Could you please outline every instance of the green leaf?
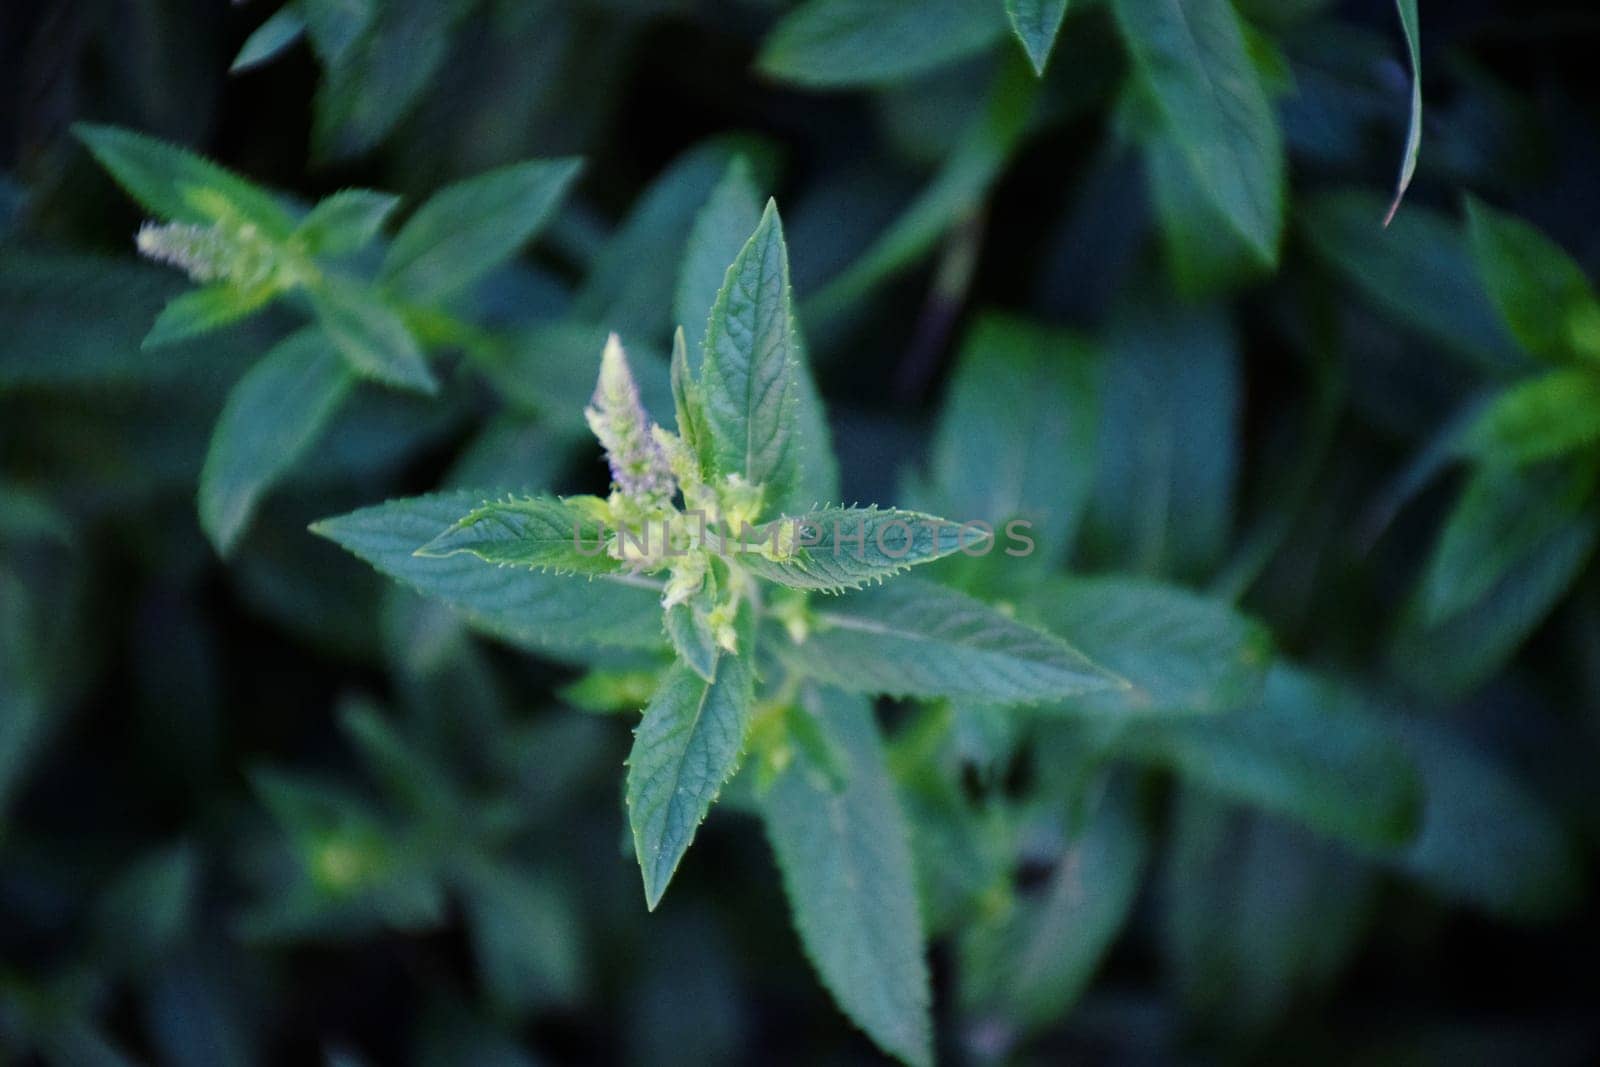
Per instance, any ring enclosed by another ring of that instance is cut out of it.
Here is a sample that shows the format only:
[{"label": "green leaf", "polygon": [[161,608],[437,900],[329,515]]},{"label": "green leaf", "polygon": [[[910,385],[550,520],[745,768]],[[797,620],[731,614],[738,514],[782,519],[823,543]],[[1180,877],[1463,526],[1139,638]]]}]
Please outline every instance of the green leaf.
[{"label": "green leaf", "polygon": [[1037,74],[1043,76],[1058,33],[1068,7],[1068,0],[1005,0],[1005,10],[1015,35],[1022,44]]},{"label": "green leaf", "polygon": [[998,704],[1061,700],[1094,690],[1114,689],[1128,684],[1101,668],[1060,639],[1016,621],[978,601],[941,586],[913,579],[905,579],[874,589],[846,595],[815,614],[813,630],[799,646],[782,637],[775,642],[776,650],[799,672],[850,691],[901,696],[964,698]]},{"label": "green leaf", "polygon": [[268,62],[292,46],[305,32],[307,23],[295,3],[287,3],[250,34],[230,65],[229,73],[237,74],[253,69]]},{"label": "green leaf", "polygon": [[1421,83],[1420,22],[1416,0],[1396,0],[1396,6],[1406,43],[1411,71],[1411,101],[1406,142],[1400,171],[1393,200],[1385,217],[1385,226],[1392,222],[1414,177],[1419,158],[1422,134],[1423,100]]},{"label": "green leaf", "polygon": [[709,682],[686,665],[673,667],[646,708],[628,759],[627,801],[636,853],[643,877],[647,906],[653,911],[720,790],[740,764],[750,723],[754,681],[746,661],[723,653],[715,667],[716,682]]},{"label": "green leaf", "polygon": [[1186,161],[1180,145],[1166,135],[1148,138],[1143,146],[1151,196],[1158,216],[1167,270],[1179,292],[1192,300],[1230,292],[1257,280],[1273,266],[1250,243],[1233,231]]},{"label": "green leaf", "polygon": [[729,268],[761,221],[762,201],[747,159],[736,155],[696,217],[683,255],[674,305],[676,320],[686,333],[689,368],[697,372],[706,334],[708,320]]},{"label": "green leaf", "polygon": [[1580,268],[1561,247],[1525,222],[1490,208],[1472,197],[1467,200],[1468,236],[1484,284],[1508,329],[1526,351],[1549,362],[1570,362],[1575,355],[1600,363],[1600,335],[1595,329],[1600,310],[1593,287]]},{"label": "green leaf", "polygon": [[836,592],[859,588],[966,549],[975,551],[995,546],[992,532],[974,530],[964,535],[961,527],[929,515],[896,509],[829,507],[778,521],[767,529],[767,541],[794,535],[800,545],[792,555],[774,560],[748,551],[740,557],[742,566],[758,575],[788,587]]},{"label": "green leaf", "polygon": [[1313,250],[1336,270],[1343,280],[1393,321],[1486,369],[1501,370],[1519,365],[1521,360],[1494,310],[1460,233],[1450,221],[1425,209],[1411,208],[1384,231],[1373,222],[1385,210],[1377,197],[1361,192],[1337,192],[1310,198],[1299,211]]},{"label": "green leaf", "polygon": [[717,596],[715,582],[709,573],[700,592],[686,602],[674,605],[664,613],[664,626],[668,638],[679,658],[707,682],[714,681],[719,651],[708,614],[716,607]]},{"label": "green leaf", "polygon": [[468,9],[464,4],[428,0],[301,0],[308,22],[308,33],[325,69],[314,102],[312,139],[314,155],[320,159],[341,158],[363,154],[376,147],[413,108],[446,59],[454,21]]},{"label": "green leaf", "polygon": [[1042,557],[1057,561],[1070,549],[1093,485],[1099,352],[1079,336],[996,314],[980,318],[963,345],[932,448],[931,474],[940,508],[969,520],[984,520],[1000,530],[1013,518],[1032,523],[1030,535],[1043,542]]},{"label": "green leaf", "polygon": [[1361,845],[1380,848],[1407,842],[1420,824],[1423,796],[1412,760],[1387,724],[1350,692],[1332,683],[1286,667],[1275,668],[1269,676],[1262,705],[1232,714],[1195,719],[1136,720],[1116,741],[1122,753],[1165,766],[1187,781],[1234,800],[1299,821],[1323,833]]},{"label": "green leaf", "polygon": [[833,743],[849,759],[844,788],[836,792],[816,780],[800,760],[781,773],[760,800],[763,819],[781,871],[794,922],[809,959],[840,1008],[886,1052],[915,1067],[931,1066],[930,991],[906,826],[885,767],[881,745],[870,709],[860,699],[826,691],[806,693],[805,702]]},{"label": "green leaf", "polygon": [[233,388],[212,436],[200,480],[199,509],[202,526],[220,554],[227,555],[246,528],[262,496],[290,470],[332,420],[355,382],[345,363],[320,331],[310,327],[294,334],[269,351]]},{"label": "green leaf", "polygon": [[360,39],[369,31],[379,10],[378,0],[296,0],[302,9],[311,39],[319,58],[329,67],[337,67],[342,64]]},{"label": "green leaf", "polygon": [[339,255],[354,252],[372,242],[380,233],[385,222],[400,203],[400,199],[392,195],[365,189],[347,189],[336,193],[318,202],[295,231],[295,236],[312,255]]},{"label": "green leaf", "polygon": [[416,339],[398,313],[371,291],[343,279],[328,278],[310,292],[311,301],[322,329],[358,375],[387,385],[431,395],[437,393],[439,386]]},{"label": "green leaf", "polygon": [[783,500],[800,478],[801,446],[797,424],[799,348],[792,306],[787,252],[776,207],[770,200],[758,226],[729,268],[709,318],[700,381],[712,455],[718,474],[739,474],[748,485],[765,485],[769,501]]},{"label": "green leaf", "polygon": [[809,0],[785,16],[766,39],[757,62],[761,70],[775,78],[814,88],[836,88],[886,84],[899,81],[986,49],[1005,33],[1006,23],[993,0],[919,0]]},{"label": "green leaf", "polygon": [[1552,459],[1600,443],[1600,367],[1558,370],[1511,386],[1495,397],[1470,430],[1468,444],[1484,461],[1529,464]]},{"label": "green leaf", "polygon": [[1154,104],[1197,181],[1230,226],[1267,262],[1276,263],[1283,224],[1285,172],[1284,148],[1271,103],[1252,60],[1242,25],[1230,0],[1113,0],[1112,7],[1132,58],[1135,77]]},{"label": "green leaf", "polygon": [[487,567],[470,555],[431,559],[414,555],[416,550],[483,500],[480,493],[456,491],[392,502],[316,523],[311,529],[373,565],[377,570],[453,607],[480,629],[525,647],[542,650],[589,646],[614,646],[655,652],[663,648],[660,626],[659,584],[625,575],[595,577],[592,583],[574,582],[570,578],[517,569]]},{"label": "green leaf", "polygon": [[493,564],[568,575],[596,575],[616,572],[620,565],[604,551],[607,535],[605,524],[580,507],[552,496],[529,496],[482,502],[444,531],[416,550],[418,557],[444,558],[463,553]]},{"label": "green leaf", "polygon": [[140,346],[146,349],[159,348],[203,335],[242,319],[265,306],[275,295],[274,289],[266,286],[244,289],[225,283],[217,283],[189,291],[175,298],[165,306]]},{"label": "green leaf", "polygon": [[507,260],[542,229],[582,166],[578,159],[517,163],[447,186],[424,203],[402,228],[388,249],[379,280],[409,300],[436,301],[460,291]]},{"label": "green leaf", "polygon": [[960,941],[961,1002],[967,1015],[1003,1021],[1018,1029],[1037,1029],[1058,1020],[1081,997],[1133,910],[1150,852],[1149,837],[1141,823],[1132,790],[1117,787],[1107,794],[1089,820],[1057,859],[1043,889],[1005,915],[968,927]]},{"label": "green leaf", "polygon": [[255,224],[268,238],[285,239],[295,226],[294,216],[272,193],[186,150],[129,130],[78,122],[72,131],[130,195],[157,216],[171,221],[207,225],[224,219],[231,211],[239,220]]},{"label": "green leaf", "polygon": [[1581,515],[1595,488],[1595,470],[1591,464],[1575,466],[1557,464],[1529,471],[1488,464],[1475,472],[1448,519],[1429,564],[1422,593],[1426,621],[1436,625],[1469,610],[1526,559],[1542,553]]},{"label": "green leaf", "polygon": [[1057,578],[1039,586],[1026,603],[1042,626],[1131,683],[1130,689],[1082,694],[1060,708],[1064,711],[1122,714],[1211,714],[1253,706],[1260,698],[1272,657],[1271,634],[1261,625],[1236,613],[1229,604],[1157,582],[1119,578]]},{"label": "green leaf", "polygon": [[713,461],[710,433],[705,424],[704,401],[702,390],[689,367],[689,357],[684,330],[680,327],[675,331],[670,366],[670,384],[672,392],[677,430],[683,441],[695,458],[702,478],[708,478]]}]

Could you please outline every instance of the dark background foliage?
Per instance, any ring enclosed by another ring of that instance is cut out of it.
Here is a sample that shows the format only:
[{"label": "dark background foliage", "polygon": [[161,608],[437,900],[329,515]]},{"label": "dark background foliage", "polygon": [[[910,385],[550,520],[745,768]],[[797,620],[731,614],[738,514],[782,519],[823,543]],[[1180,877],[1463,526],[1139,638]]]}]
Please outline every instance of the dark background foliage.
[{"label": "dark background foliage", "polygon": [[[607,255],[662,177],[707,139],[738,135],[784,208],[805,327],[839,447],[846,499],[889,500],[921,465],[964,337],[982,312],[998,310],[1077,331],[1113,353],[1162,322],[1172,306],[1225,315],[1238,337],[1237,426],[1192,448],[1229,450],[1223,474],[1143,552],[1107,515],[1140,509],[1148,486],[1101,460],[1094,517],[1073,552],[1073,570],[1151,573],[1233,600],[1268,625],[1282,654],[1323,670],[1495,766],[1514,796],[1466,778],[1447,857],[1418,877],[1161,770],[1137,774],[1141,816],[1158,842],[1126,923],[1086,993],[1024,1036],[960,1002],[957,935],[933,940],[938,1047],[948,1061],[1251,1059],[1591,1063],[1600,1050],[1599,932],[1586,877],[1599,831],[1600,585],[1578,566],[1549,594],[1520,574],[1467,632],[1419,632],[1404,621],[1463,472],[1427,458],[1450,419],[1504,373],[1489,305],[1463,306],[1453,281],[1475,276],[1459,232],[1464,191],[1535,223],[1591,271],[1600,269],[1600,14],[1582,0],[1423,2],[1426,130],[1419,181],[1393,230],[1377,228],[1403,140],[1408,78],[1391,4],[1238,2],[1288,58],[1295,88],[1278,100],[1291,165],[1285,248],[1275,273],[1204,271],[1190,305],[1145,185],[1145,159],[1116,100],[1126,65],[1103,5],[1075,3],[1042,89],[1048,115],[905,265],[842,297],[827,286],[909,204],[960,142],[1015,42],[875,91],[814,92],[761,74],[752,61],[785,4],[764,0],[501,0],[386,3],[427,39],[400,49],[419,84],[397,121],[368,128],[327,117],[371,88],[339,82],[302,42],[249,73],[226,71],[242,42],[270,13],[265,0],[9,0],[0,11],[0,488],[6,491],[0,575],[0,721],[0,1062],[357,1063],[870,1061],[877,1053],[831,1006],[800,952],[760,829],[737,810],[712,817],[660,912],[642,908],[618,790],[629,727],[561,696],[579,668],[487,642],[304,532],[310,520],[486,472],[511,484],[599,490],[604,468],[568,422],[524,416],[483,384],[458,379],[438,404],[374,392],[270,502],[233,557],[220,561],[195,520],[193,491],[222,397],[282,323],[252,323],[193,350],[138,354],[151,314],[181,281],[131,259],[140,213],[68,134],[84,118],[153,132],[307,200],[356,184],[421,198],[448,180],[528,157],[585,156],[578,189],[525,260],[478,295],[487,322],[526,323],[570,310],[662,345],[683,232]],[[1023,795],[1088,743],[1065,735],[1016,749],[997,787],[968,766],[963,788]],[[1355,188],[1370,197],[1372,232],[1342,244],[1327,198]],[[1178,412],[1134,401],[1126,443],[1187,432]],[[1055,869],[1024,854],[1006,860],[1009,890],[1027,899]],[[585,363],[573,387],[536,381],[571,421],[593,377]],[[1177,406],[1221,403],[1205,381],[1185,387]],[[679,196],[704,199],[722,157]],[[891,736],[918,712],[885,707]]]}]

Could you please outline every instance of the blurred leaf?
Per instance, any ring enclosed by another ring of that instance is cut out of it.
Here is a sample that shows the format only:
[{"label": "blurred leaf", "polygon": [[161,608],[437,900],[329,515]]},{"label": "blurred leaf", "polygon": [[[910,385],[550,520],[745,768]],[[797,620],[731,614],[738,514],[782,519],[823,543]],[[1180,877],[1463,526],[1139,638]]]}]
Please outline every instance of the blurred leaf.
[{"label": "blurred leaf", "polygon": [[589,969],[575,900],[563,887],[536,871],[477,864],[470,867],[460,878],[475,958],[490,1001],[496,1012],[515,1019],[548,1004],[577,1005]]},{"label": "blurred leaf", "polygon": [[654,910],[720,790],[739,765],[749,727],[754,694],[751,670],[741,657],[723,653],[714,668],[715,682],[708,681],[682,663],[670,669],[644,711],[628,760],[627,803],[637,859],[642,873],[647,907]]},{"label": "blurred leaf", "polygon": [[341,279],[327,278],[311,292],[311,297],[320,327],[358,375],[387,385],[432,395],[438,391],[439,386],[418,343],[399,314],[372,291]]},{"label": "blurred leaf", "polygon": [[801,765],[791,765],[761,798],[763,819],[783,877],[787,898],[806,953],[840,1008],[886,1052],[915,1067],[932,1064],[929,1006],[931,997],[906,827],[884,767],[882,750],[870,709],[859,699],[824,690],[804,697],[823,729],[848,756],[847,786],[837,794],[817,785]]},{"label": "blurred leaf", "polygon": [[413,553],[481,501],[471,492],[456,491],[380,505],[314,524],[313,532],[332,540],[386,574],[459,610],[473,625],[503,639],[540,650],[596,645],[655,650],[663,647],[660,627],[659,588],[644,580],[596,578],[597,586],[551,575],[489,567],[473,557],[424,558]]},{"label": "blurred leaf", "polygon": [[1600,364],[1600,304],[1588,279],[1566,252],[1532,226],[1469,197],[1467,204],[1468,233],[1472,251],[1485,285],[1508,329],[1527,352],[1551,362],[1568,362],[1576,355]]},{"label": "blurred leaf", "polygon": [[983,50],[1001,38],[1007,26],[997,5],[990,0],[919,0],[808,0],[779,21],[763,45],[758,61],[761,70],[772,77],[813,88],[844,88],[895,82]]},{"label": "blurred leaf", "polygon": [[1014,33],[1023,46],[1037,74],[1043,76],[1059,30],[1068,7],[1068,0],[1005,0],[1005,10]]},{"label": "blurred leaf", "polygon": [[437,301],[466,287],[511,257],[545,225],[582,165],[577,159],[515,164],[450,185],[433,196],[406,222],[389,246],[379,280],[404,298],[417,301]]},{"label": "blurred leaf", "polygon": [[165,306],[141,344],[145,348],[160,348],[208,333],[242,319],[262,308],[275,294],[270,287],[241,288],[227,283],[217,283],[189,291],[176,297]]},{"label": "blurred leaf", "polygon": [[1149,138],[1143,147],[1152,199],[1159,216],[1167,269],[1180,293],[1192,299],[1221,294],[1243,287],[1270,270],[1272,261],[1263,257],[1258,249],[1232,230],[1189,166],[1178,143],[1168,136]]},{"label": "blurred leaf", "polygon": [[288,337],[260,360],[233,389],[212,437],[200,483],[199,508],[202,526],[220,554],[227,555],[247,527],[260,500],[306,452],[337,413],[354,383],[345,363],[321,331],[308,327]]},{"label": "blurred leaf", "polygon": [[378,237],[385,222],[399,205],[400,199],[392,195],[363,189],[344,189],[318,202],[301,222],[294,235],[312,255],[340,255],[353,252],[365,246]]},{"label": "blurred leaf", "polygon": [[1284,151],[1274,112],[1248,51],[1243,27],[1229,0],[1114,0],[1112,7],[1132,58],[1135,75],[1148,93],[1201,189],[1213,200],[1225,221],[1268,263],[1276,263],[1284,215]]},{"label": "blurred leaf", "polygon": [[763,213],[763,202],[746,158],[735,156],[697,215],[683,255],[674,305],[676,322],[685,330],[690,370],[698,374],[707,322],[729,269],[759,224]]},{"label": "blurred leaf", "polygon": [[92,919],[95,937],[102,960],[117,966],[144,972],[162,961],[186,934],[197,902],[199,872],[197,855],[191,846],[180,844],[146,855],[119,873],[97,899]]},{"label": "blurred leaf", "polygon": [[1600,369],[1587,367],[1553,371],[1509,387],[1492,400],[1470,432],[1469,444],[1487,463],[1527,464],[1550,460],[1600,443]]},{"label": "blurred leaf", "polygon": [[239,74],[267,63],[292,46],[303,36],[306,30],[306,20],[294,2],[286,4],[253,31],[234,58],[229,68],[230,73]]},{"label": "blurred leaf", "polygon": [[1083,692],[1114,689],[1126,683],[1102,669],[1060,639],[1014,621],[990,607],[945,587],[904,577],[881,587],[842,596],[816,611],[813,630],[799,647],[781,637],[774,640],[780,654],[799,672],[848,691],[903,696],[963,698],[1002,704],[1060,700]]},{"label": "blurred leaf", "polygon": [[1418,162],[1422,136],[1423,105],[1420,42],[1420,23],[1417,0],[1396,0],[1396,5],[1406,43],[1411,71],[1411,101],[1407,137],[1395,193],[1385,219],[1385,226],[1392,222],[1414,177]]}]

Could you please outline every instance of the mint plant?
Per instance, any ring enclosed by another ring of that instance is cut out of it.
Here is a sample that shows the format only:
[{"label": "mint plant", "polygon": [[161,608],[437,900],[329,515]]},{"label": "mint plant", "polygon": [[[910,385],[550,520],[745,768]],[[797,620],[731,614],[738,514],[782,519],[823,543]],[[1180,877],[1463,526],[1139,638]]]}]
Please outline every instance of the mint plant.
[{"label": "mint plant", "polygon": [[[724,274],[693,361],[682,328],[676,333],[671,368],[675,431],[651,421],[617,336],[606,344],[587,421],[606,453],[612,481],[610,496],[529,496],[475,501],[467,493],[397,501],[316,524],[313,528],[391,575],[494,625],[547,623],[533,636],[554,645],[585,641],[671,650],[640,721],[628,763],[626,803],[647,906],[656,909],[707,813],[749,752],[755,765],[756,790],[806,951],[839,1004],[881,1047],[912,1064],[930,1061],[927,978],[905,826],[888,787],[876,726],[856,694],[979,699],[1014,704],[1061,700],[1129,684],[1058,639],[949,588],[897,578],[903,571],[961,552],[976,556],[996,549],[996,533],[902,509],[834,505],[834,460],[794,319],[787,250],[776,206],[771,201]],[[720,240],[736,197],[715,198],[699,229],[703,241]],[[660,622],[648,620],[646,598],[659,601]],[[839,595],[838,609],[813,599]],[[537,602],[539,621],[520,609]]]}]

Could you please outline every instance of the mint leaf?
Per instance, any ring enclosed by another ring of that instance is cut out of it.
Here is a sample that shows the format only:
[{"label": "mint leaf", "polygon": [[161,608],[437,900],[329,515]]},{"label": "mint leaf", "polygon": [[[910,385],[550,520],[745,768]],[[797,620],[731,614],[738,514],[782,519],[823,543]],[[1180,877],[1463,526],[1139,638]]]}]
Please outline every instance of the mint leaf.
[{"label": "mint leaf", "polygon": [[213,433],[201,476],[198,502],[202,527],[220,554],[227,555],[248,526],[260,499],[300,458],[332,420],[355,383],[345,363],[320,330],[307,327],[275,346],[234,386]]},{"label": "mint leaf", "polygon": [[347,189],[336,193],[316,204],[296,230],[294,236],[312,255],[338,255],[353,252],[372,242],[380,233],[383,225],[400,203],[399,197],[366,189]]},{"label": "mint leaf", "polygon": [[814,88],[835,88],[886,84],[899,81],[983,50],[999,39],[1007,25],[993,0],[921,0],[915,4],[899,0],[809,0],[786,15],[768,37],[757,61],[762,71],[781,79]]},{"label": "mint leaf", "polygon": [[538,496],[484,501],[443,532],[415,551],[418,556],[443,559],[463,552],[489,563],[571,575],[592,575],[616,572],[620,565],[604,551],[607,532],[604,524],[582,509],[556,497]]},{"label": "mint leaf", "polygon": [[685,664],[672,667],[644,712],[628,761],[627,802],[637,858],[642,872],[648,909],[654,910],[717,795],[739,765],[750,723],[754,683],[748,664],[738,657],[723,653],[715,667],[716,681],[710,683]]},{"label": "mint leaf", "polygon": [[329,277],[310,291],[311,302],[321,327],[358,375],[387,385],[431,395],[438,392],[439,384],[428,366],[421,348],[399,314],[370,290],[343,279]]},{"label": "mint leaf", "polygon": [[267,238],[285,239],[295,226],[294,216],[272,193],[190,152],[148,136],[115,127],[78,123],[73,128],[74,133],[129,194],[154,214],[169,221],[206,225],[223,220],[230,211],[241,221],[255,224]]},{"label": "mint leaf", "polygon": [[481,560],[465,555],[437,558],[418,557],[414,552],[483,500],[481,492],[454,491],[386,503],[315,523],[311,531],[330,539],[393,578],[458,610],[478,628],[519,645],[539,650],[612,646],[656,652],[661,650],[659,584],[625,575],[601,576],[588,583],[532,571],[485,566]]},{"label": "mint leaf", "polygon": [[287,3],[250,34],[230,65],[229,72],[236,75],[264,64],[294,45],[305,33],[306,23],[295,3]]},{"label": "mint leaf", "polygon": [[875,722],[865,701],[829,691],[806,693],[804,701],[833,745],[848,759],[843,788],[834,791],[811,774],[805,760],[792,763],[760,798],[762,817],[779,866],[796,927],[808,957],[839,1006],[884,1051],[915,1067],[932,1065],[929,981],[906,827],[887,772]]},{"label": "mint leaf", "polygon": [[663,623],[668,638],[679,658],[707,682],[714,681],[719,652],[709,615],[716,605],[716,584],[708,573],[701,591],[688,601],[674,605],[665,612]]},{"label": "mint leaf", "polygon": [[1414,177],[1419,158],[1422,133],[1423,101],[1421,81],[1420,22],[1416,0],[1396,0],[1396,6],[1406,44],[1411,72],[1411,97],[1407,134],[1400,173],[1397,180],[1395,194],[1385,219],[1386,226],[1392,222]]},{"label": "mint leaf", "polygon": [[787,252],[776,207],[770,200],[759,224],[729,268],[710,315],[700,378],[713,461],[719,474],[739,474],[747,484],[766,486],[770,501],[784,498],[799,478],[800,450],[796,420],[799,391],[796,383],[799,354],[792,305]]},{"label": "mint leaf", "polygon": [[1469,431],[1468,444],[1484,461],[1526,464],[1553,459],[1600,443],[1600,367],[1559,370],[1510,386],[1493,399]]},{"label": "mint leaf", "polygon": [[514,164],[447,186],[424,203],[402,228],[390,246],[380,272],[380,281],[411,301],[436,301],[460,291],[510,258],[543,227],[582,166],[578,159]]},{"label": "mint leaf", "polygon": [[1068,0],[1005,0],[1005,10],[1015,35],[1022,44],[1036,73],[1042,77],[1044,73],[1059,30],[1068,7]]},{"label": "mint leaf", "polygon": [[901,696],[963,698],[1000,704],[1061,700],[1091,691],[1125,687],[1127,683],[1096,665],[1061,639],[1018,622],[981,602],[941,586],[911,578],[875,589],[849,594],[816,612],[812,631],[799,646],[782,637],[772,640],[776,651],[798,672],[850,691]]},{"label": "mint leaf", "polygon": [[683,254],[674,306],[677,323],[685,330],[692,370],[697,370],[707,330],[707,321],[726,277],[727,271],[761,221],[763,204],[748,161],[742,155],[734,157],[696,217]]},{"label": "mint leaf", "polygon": [[793,535],[801,546],[788,558],[772,559],[751,552],[740,556],[741,564],[751,572],[787,587],[835,592],[859,588],[952,554],[964,548],[975,551],[994,547],[993,533],[974,529],[963,535],[961,527],[929,515],[896,509],[831,507],[780,520],[768,529],[769,540]]},{"label": "mint leaf", "polygon": [[1244,29],[1230,0],[1113,0],[1112,8],[1132,59],[1134,76],[1150,98],[1199,183],[1230,225],[1268,263],[1276,262],[1284,217],[1285,161],[1283,143],[1269,99],[1249,52]]},{"label": "mint leaf", "polygon": [[140,346],[146,349],[159,348],[206,334],[242,319],[265,306],[275,295],[273,289],[264,286],[244,289],[225,283],[217,283],[189,291],[176,297],[165,306]]},{"label": "mint leaf", "polygon": [[1508,329],[1527,352],[1550,362],[1570,362],[1576,355],[1600,364],[1600,347],[1591,332],[1600,316],[1600,306],[1591,283],[1580,268],[1561,247],[1528,224],[1469,198],[1467,202],[1468,237],[1484,284]]}]

